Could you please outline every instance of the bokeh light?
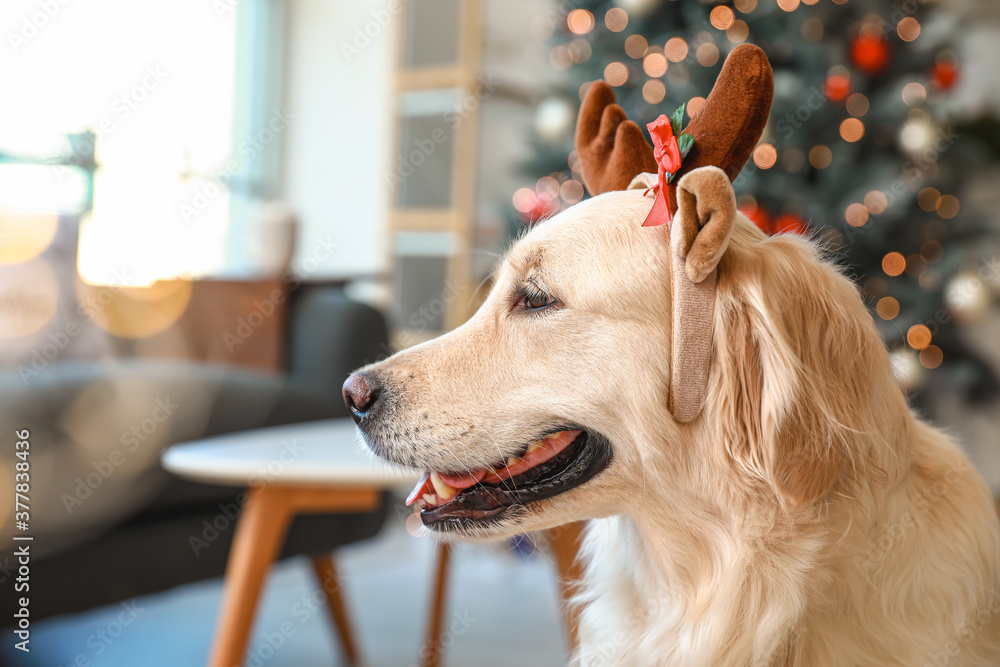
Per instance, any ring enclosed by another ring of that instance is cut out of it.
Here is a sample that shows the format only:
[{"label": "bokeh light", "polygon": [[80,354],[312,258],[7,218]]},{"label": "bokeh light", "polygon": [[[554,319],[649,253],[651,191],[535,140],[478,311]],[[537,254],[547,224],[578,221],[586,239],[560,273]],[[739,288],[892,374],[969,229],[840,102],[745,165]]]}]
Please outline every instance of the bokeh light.
[{"label": "bokeh light", "polygon": [[592,13],[585,9],[573,9],[567,16],[567,26],[572,33],[579,35],[587,34],[592,30],[595,24],[595,19]]},{"label": "bokeh light", "polygon": [[859,140],[864,136],[865,128],[863,122],[856,118],[848,118],[843,121],[840,126],[840,134],[843,139],[848,142],[855,142]]},{"label": "bokeh light", "polygon": [[661,81],[655,80],[648,80],[643,86],[642,91],[643,99],[650,104],[658,104],[665,98],[666,92],[666,87]]},{"label": "bokeh light", "polygon": [[847,111],[853,116],[860,117],[866,114],[869,109],[869,100],[863,93],[854,93],[847,98],[846,107]]},{"label": "bokeh light", "polygon": [[950,195],[943,195],[940,200],[937,207],[937,212],[940,217],[944,219],[950,219],[955,217],[958,213],[960,209],[960,203],[957,197]]},{"label": "bokeh light", "polygon": [[719,48],[713,43],[707,42],[700,45],[697,49],[696,54],[696,58],[699,64],[706,67],[714,65],[718,62],[720,55]]},{"label": "bokeh light", "polygon": [[777,160],[777,152],[774,146],[768,143],[762,143],[755,148],[753,155],[754,164],[759,168],[764,169],[769,169],[774,166]]},{"label": "bokeh light", "polygon": [[646,52],[648,47],[648,42],[643,36],[637,34],[628,36],[625,42],[625,48],[626,54],[635,59],[642,58]]},{"label": "bokeh light", "polygon": [[818,169],[826,169],[832,162],[832,152],[826,145],[817,145],[812,148],[809,153],[809,161],[812,166]]},{"label": "bokeh light", "polygon": [[586,63],[592,57],[592,48],[590,42],[585,39],[579,38],[573,40],[569,45],[569,54],[572,61],[579,64]]},{"label": "bokeh light", "polygon": [[58,225],[58,214],[46,212],[35,212],[4,209],[0,209],[0,264],[22,263],[35,258],[48,247],[55,235]]},{"label": "bokeh light", "polygon": [[92,319],[107,332],[122,338],[144,338],[160,333],[175,323],[182,316],[190,301],[192,284],[189,280],[173,279],[157,281],[148,286],[138,287],[115,287],[103,285],[93,285],[80,280],[77,284],[77,295],[81,303],[92,304]]},{"label": "bokeh light", "polygon": [[628,16],[625,10],[617,7],[608,10],[605,16],[605,23],[608,29],[614,32],[621,32],[628,26]]},{"label": "bokeh light", "polygon": [[729,40],[735,44],[743,43],[749,36],[749,25],[744,21],[737,19],[733,23],[726,31],[726,35]]},{"label": "bokeh light", "polygon": [[626,83],[628,79],[628,68],[624,63],[618,62],[612,62],[604,69],[604,79],[612,86],[620,86]]},{"label": "bokeh light", "polygon": [[897,252],[890,252],[883,257],[882,264],[883,271],[888,275],[893,277],[901,275],[905,269],[906,265],[906,261],[902,254]]},{"label": "bokeh light", "polygon": [[923,211],[932,212],[937,209],[941,199],[941,194],[936,188],[930,187],[925,187],[918,193],[917,200],[918,205]]},{"label": "bokeh light", "polygon": [[880,318],[887,320],[892,320],[899,314],[900,308],[898,300],[890,296],[887,296],[882,298],[877,302],[876,311]]},{"label": "bokeh light", "polygon": [[903,87],[902,92],[902,98],[905,104],[912,106],[919,104],[925,101],[926,97],[926,89],[922,84],[915,82],[911,82]]},{"label": "bokeh light", "polygon": [[512,198],[514,209],[523,214],[530,213],[534,208],[536,200],[536,194],[534,190],[526,187],[522,187],[515,191]]},{"label": "bokeh light", "polygon": [[905,17],[897,24],[897,30],[899,37],[905,41],[910,42],[916,39],[919,35],[921,31],[921,26],[917,19],[910,17]]},{"label": "bokeh light", "polygon": [[787,12],[791,12],[798,8],[801,0],[778,0],[777,5],[783,10]]},{"label": "bokeh light", "polygon": [[867,223],[869,216],[869,211],[867,207],[859,203],[852,203],[845,209],[845,218],[848,224],[854,227],[860,227]]},{"label": "bokeh light", "polygon": [[919,358],[920,362],[925,368],[932,369],[939,367],[943,361],[943,352],[937,345],[929,345],[920,351]]},{"label": "bokeh light", "polygon": [[883,213],[886,209],[888,205],[888,200],[886,194],[879,190],[872,190],[864,197],[864,205],[871,213],[877,215]]},{"label": "bokeh light", "polygon": [[584,192],[584,188],[581,182],[574,179],[568,179],[560,186],[560,195],[565,202],[572,204],[577,203],[583,198]]},{"label": "bokeh light", "polygon": [[689,49],[687,42],[683,38],[677,37],[673,37],[667,41],[664,47],[664,54],[667,59],[672,62],[681,62],[687,57]]},{"label": "bokeh light", "polygon": [[723,5],[719,5],[711,10],[709,20],[713,27],[720,30],[726,30],[733,24],[735,17],[733,10],[727,6]]},{"label": "bokeh light", "polygon": [[918,324],[910,327],[907,333],[907,341],[911,347],[917,350],[921,350],[930,345],[932,337],[928,327],[922,324]]},{"label": "bokeh light", "polygon": [[704,105],[706,101],[705,97],[696,96],[689,99],[685,106],[686,111],[690,118],[693,118],[700,110]]},{"label": "bokeh light", "polygon": [[645,73],[651,77],[659,77],[666,73],[668,66],[668,61],[664,55],[659,53],[650,53],[643,59],[643,68]]}]

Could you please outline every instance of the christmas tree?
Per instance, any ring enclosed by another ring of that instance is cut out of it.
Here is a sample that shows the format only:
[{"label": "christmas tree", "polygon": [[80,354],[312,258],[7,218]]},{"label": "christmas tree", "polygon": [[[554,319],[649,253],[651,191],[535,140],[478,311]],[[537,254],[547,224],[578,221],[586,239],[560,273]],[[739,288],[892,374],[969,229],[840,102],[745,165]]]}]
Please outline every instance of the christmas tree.
[{"label": "christmas tree", "polygon": [[981,151],[976,138],[964,136],[940,108],[960,74],[958,61],[947,40],[957,32],[919,0],[741,0],[713,3],[668,0],[619,0],[615,2],[575,2],[569,10],[532,26],[536,37],[546,40],[551,66],[562,71],[565,88],[541,103],[536,119],[537,152],[526,169],[536,182],[515,192],[513,203],[525,225],[566,207],[586,196],[572,146],[574,117],[589,83],[602,78],[614,87],[620,106],[641,126],[686,104],[687,117],[698,112],[730,49],[748,40],[764,49],[774,69],[775,95],[767,130],[735,185],[741,210],[767,233],[805,233],[816,239],[858,281],[887,342],[903,386],[916,393],[929,382],[945,382],[980,398],[994,393],[997,381],[959,338],[959,324],[986,311],[995,271],[976,248],[987,232],[984,222],[962,212],[959,181],[970,154]]}]

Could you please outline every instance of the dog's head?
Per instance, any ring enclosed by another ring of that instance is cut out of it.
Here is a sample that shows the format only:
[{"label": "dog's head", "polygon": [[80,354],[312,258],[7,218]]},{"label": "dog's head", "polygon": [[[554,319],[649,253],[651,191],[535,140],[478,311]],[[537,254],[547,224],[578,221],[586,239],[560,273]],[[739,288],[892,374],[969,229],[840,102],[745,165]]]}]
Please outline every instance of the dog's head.
[{"label": "dog's head", "polygon": [[[885,352],[854,285],[819,260],[809,242],[796,238],[768,238],[736,210],[727,161],[700,168],[695,160],[669,194],[676,215],[670,226],[641,227],[652,202],[641,188],[605,191],[538,225],[512,247],[498,269],[493,289],[475,316],[454,331],[358,371],[344,384],[345,399],[372,450],[386,459],[429,472],[410,498],[420,506],[423,523],[441,534],[491,538],[631,510],[654,494],[658,502],[711,496],[739,503],[750,497],[787,507],[807,506],[830,492],[852,459],[850,435],[868,428],[891,378]],[[582,111],[578,147],[618,145],[604,160],[582,165],[591,192],[632,182],[634,176],[594,168],[633,148],[627,169],[644,168],[644,157],[625,118],[605,101],[596,116],[586,102]],[[745,161],[758,137],[753,138],[735,159]]]}]

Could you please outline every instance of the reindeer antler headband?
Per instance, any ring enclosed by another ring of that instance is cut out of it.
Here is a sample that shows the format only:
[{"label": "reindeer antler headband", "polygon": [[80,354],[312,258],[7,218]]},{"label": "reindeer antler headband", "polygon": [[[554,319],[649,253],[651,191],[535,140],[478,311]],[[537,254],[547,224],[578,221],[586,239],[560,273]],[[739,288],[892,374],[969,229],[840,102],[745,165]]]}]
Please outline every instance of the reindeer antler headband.
[{"label": "reindeer antler headband", "polygon": [[665,209],[664,222],[676,211],[677,215],[670,223],[673,271],[672,276],[673,307],[670,409],[678,421],[691,422],[699,413],[707,392],[717,265],[728,243],[736,213],[735,197],[731,185],[750,156],[766,125],[773,94],[773,76],[767,59],[760,47],[743,43],[730,53],[706,102],[683,131],[695,140],[668,187],[663,178],[664,164],[672,157],[661,153],[658,160],[637,124],[627,119],[609,86],[601,80],[591,85],[580,111],[576,136],[576,150],[585,185],[591,194],[651,185],[657,179],[662,184],[650,215],[653,219],[659,206]]}]

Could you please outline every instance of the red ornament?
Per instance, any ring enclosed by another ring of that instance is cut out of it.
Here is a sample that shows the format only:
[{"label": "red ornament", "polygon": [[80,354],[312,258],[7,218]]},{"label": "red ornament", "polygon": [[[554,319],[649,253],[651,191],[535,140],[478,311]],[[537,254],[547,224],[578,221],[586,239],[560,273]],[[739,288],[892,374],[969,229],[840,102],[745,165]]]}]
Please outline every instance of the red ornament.
[{"label": "red ornament", "polygon": [[799,215],[792,213],[785,213],[775,218],[762,206],[755,204],[739,207],[740,211],[768,236],[784,233],[794,233],[808,235],[808,227],[805,222]]},{"label": "red ornament", "polygon": [[933,66],[930,73],[930,77],[933,83],[941,90],[948,90],[955,84],[958,78],[958,68],[956,63],[946,61],[937,63]]},{"label": "red ornament", "polygon": [[774,224],[772,234],[789,233],[795,233],[805,235],[809,232],[804,220],[798,215],[791,213],[785,213],[778,217]]},{"label": "red ornament", "polygon": [[824,86],[824,93],[832,102],[843,102],[851,92],[850,82],[847,77],[840,74],[835,74],[828,77]]},{"label": "red ornament", "polygon": [[555,198],[544,195],[540,195],[536,197],[534,205],[527,216],[529,225],[532,225],[544,219],[546,219],[559,212],[559,205]]},{"label": "red ornament", "polygon": [[763,207],[759,205],[740,206],[739,210],[751,220],[754,224],[768,235],[772,234],[773,224],[773,219],[769,212]]},{"label": "red ornament", "polygon": [[858,68],[867,73],[873,75],[880,73],[889,63],[891,56],[891,51],[888,41],[877,36],[861,35],[854,39],[851,45],[851,60]]}]

